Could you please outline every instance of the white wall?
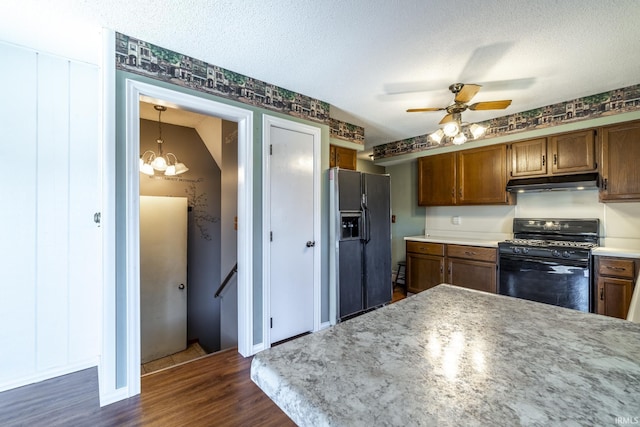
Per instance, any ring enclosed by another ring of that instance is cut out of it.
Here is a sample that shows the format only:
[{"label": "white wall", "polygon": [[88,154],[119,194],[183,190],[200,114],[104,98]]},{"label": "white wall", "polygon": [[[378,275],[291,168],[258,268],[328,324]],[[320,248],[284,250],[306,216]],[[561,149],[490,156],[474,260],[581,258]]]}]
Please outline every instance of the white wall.
[{"label": "white wall", "polygon": [[[517,204],[513,206],[486,206],[432,207],[426,208],[425,225],[426,232],[432,235],[473,237],[491,239],[510,237],[513,218],[598,218],[600,222],[601,245],[625,249],[640,249],[640,203],[599,203],[598,198],[598,190],[571,190],[517,194]],[[460,225],[454,225],[451,219],[455,216],[460,216]]]},{"label": "white wall", "polygon": [[94,213],[101,211],[100,166],[101,132],[100,83],[100,67],[0,42],[0,57],[4,63],[0,70],[0,91],[4,99],[0,106],[0,157],[4,166],[0,169],[0,193],[4,202],[0,215],[0,222],[4,227],[0,245],[0,344],[0,391],[97,365],[101,351],[102,337],[102,308],[101,229],[94,222]]}]

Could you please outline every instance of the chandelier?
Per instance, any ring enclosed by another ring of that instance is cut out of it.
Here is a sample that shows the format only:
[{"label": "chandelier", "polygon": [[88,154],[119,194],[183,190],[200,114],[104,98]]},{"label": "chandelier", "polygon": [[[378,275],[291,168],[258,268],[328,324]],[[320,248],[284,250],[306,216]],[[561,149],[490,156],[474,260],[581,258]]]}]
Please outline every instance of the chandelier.
[{"label": "chandelier", "polygon": [[158,154],[151,150],[145,151],[140,157],[140,172],[150,176],[155,174],[155,171],[164,172],[164,175],[169,176],[179,175],[189,170],[184,163],[180,162],[176,156],[172,153],[167,153],[163,156],[163,145],[161,119],[161,115],[167,108],[160,105],[154,105],[154,109],[158,112],[158,118],[159,136],[157,140],[158,150]]},{"label": "chandelier", "polygon": [[453,113],[451,116],[451,120],[445,122],[443,127],[430,134],[428,138],[432,143],[440,144],[443,142],[450,142],[455,145],[463,145],[466,141],[479,138],[485,134],[487,127],[477,124],[463,123],[461,119],[461,113]]}]

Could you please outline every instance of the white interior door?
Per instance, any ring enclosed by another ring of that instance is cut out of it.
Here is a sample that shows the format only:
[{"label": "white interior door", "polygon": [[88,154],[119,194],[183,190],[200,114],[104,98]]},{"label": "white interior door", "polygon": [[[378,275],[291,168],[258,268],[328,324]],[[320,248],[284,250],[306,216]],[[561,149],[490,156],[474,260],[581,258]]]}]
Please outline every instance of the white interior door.
[{"label": "white interior door", "polygon": [[270,184],[270,344],[302,333],[314,330],[314,251],[316,250],[314,232],[314,136],[303,132],[271,126],[270,133],[271,154],[269,158]]},{"label": "white interior door", "polygon": [[140,196],[140,316],[141,338],[141,362],[144,363],[184,350],[187,343],[187,285],[186,281],[187,255],[187,198],[175,197]]}]

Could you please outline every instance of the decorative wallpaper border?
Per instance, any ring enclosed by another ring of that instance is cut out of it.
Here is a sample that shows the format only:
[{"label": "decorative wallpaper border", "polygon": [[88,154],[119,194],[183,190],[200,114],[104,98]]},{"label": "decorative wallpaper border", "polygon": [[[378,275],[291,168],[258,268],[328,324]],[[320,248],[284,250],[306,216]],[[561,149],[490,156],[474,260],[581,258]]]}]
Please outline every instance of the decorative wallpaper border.
[{"label": "decorative wallpaper border", "polygon": [[116,32],[116,68],[214,95],[246,104],[329,125],[331,136],[364,145],[364,128],[334,119],[329,119],[330,105],[326,102],[297,93],[208,63],[152,44],[120,33]]},{"label": "decorative wallpaper border", "polygon": [[329,119],[330,133],[330,138],[336,138],[356,143],[364,146],[365,141],[364,128],[359,126],[344,122],[336,119],[331,118]]},{"label": "decorative wallpaper border", "polygon": [[[522,112],[500,117],[480,123],[490,127],[482,139],[511,134],[563,124],[640,110],[640,84],[632,86],[601,93]],[[418,152],[450,144],[451,143],[437,145],[427,140],[428,134],[418,136],[373,147],[374,159],[387,158],[410,153]]]}]

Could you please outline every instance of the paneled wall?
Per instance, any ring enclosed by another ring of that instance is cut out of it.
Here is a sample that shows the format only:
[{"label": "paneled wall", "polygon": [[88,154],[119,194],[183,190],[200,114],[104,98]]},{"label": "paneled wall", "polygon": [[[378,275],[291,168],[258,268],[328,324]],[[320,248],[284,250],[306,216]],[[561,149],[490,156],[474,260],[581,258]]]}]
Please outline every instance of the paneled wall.
[{"label": "paneled wall", "polygon": [[0,243],[0,391],[96,365],[102,344],[102,304],[101,235],[99,226],[94,221],[94,214],[100,211],[101,202],[99,68],[0,42],[0,91],[2,98],[0,105],[0,193],[2,200],[0,219],[3,228]]}]

